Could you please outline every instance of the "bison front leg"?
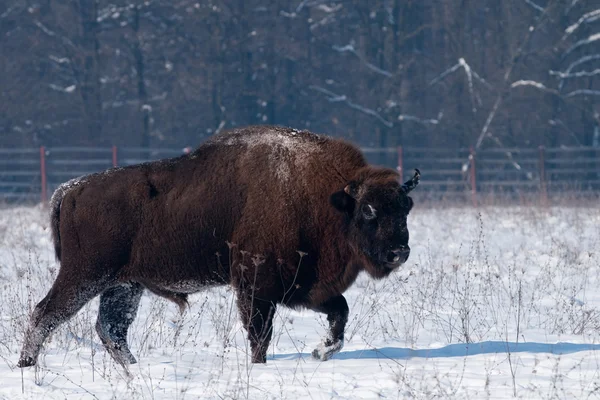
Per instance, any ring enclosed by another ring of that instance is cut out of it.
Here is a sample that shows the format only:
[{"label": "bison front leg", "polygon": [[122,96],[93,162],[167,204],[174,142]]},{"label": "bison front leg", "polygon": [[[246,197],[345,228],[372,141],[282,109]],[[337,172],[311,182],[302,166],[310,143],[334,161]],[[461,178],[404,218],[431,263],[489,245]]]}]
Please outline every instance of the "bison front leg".
[{"label": "bison front leg", "polygon": [[96,330],[104,346],[114,360],[123,366],[136,363],[136,358],[132,355],[127,342],[127,333],[129,327],[135,318],[144,289],[141,284],[134,282],[130,282],[110,288],[103,292],[100,298],[100,306],[96,326]]},{"label": "bison front leg", "polygon": [[239,295],[238,302],[241,319],[248,333],[248,338],[250,342],[252,354],[252,363],[266,363],[266,356],[269,344],[272,337],[272,329],[273,319],[276,307],[273,303],[267,301],[259,300],[250,295]]},{"label": "bison front leg", "polygon": [[317,359],[324,361],[329,359],[336,353],[342,349],[344,342],[344,332],[348,317],[349,310],[346,299],[341,295],[330,299],[313,310],[327,314],[327,319],[329,323],[329,331],[327,336],[319,346],[312,352],[312,356]]}]

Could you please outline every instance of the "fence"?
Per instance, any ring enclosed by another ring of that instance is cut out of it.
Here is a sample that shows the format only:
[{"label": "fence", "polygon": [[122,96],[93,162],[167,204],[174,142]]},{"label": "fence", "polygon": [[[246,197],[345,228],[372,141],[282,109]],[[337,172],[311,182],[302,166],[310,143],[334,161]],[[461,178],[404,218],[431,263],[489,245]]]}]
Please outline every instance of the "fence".
[{"label": "fence", "polygon": [[[415,148],[399,147],[395,148],[362,148],[365,157],[372,163],[397,169],[403,179],[408,178],[414,168],[420,168],[422,175],[419,198],[443,198],[470,202],[477,206],[483,196],[525,199],[535,199],[544,204],[559,194],[567,192],[571,195],[600,196],[600,148],[583,147],[490,149],[476,151],[470,149]],[[0,149],[0,199],[6,202],[47,202],[49,194],[61,183],[76,177],[118,166],[125,166],[147,161],[181,155],[184,151],[176,149],[118,148],[114,146],[105,148],[87,147],[70,147],[11,149]]]}]

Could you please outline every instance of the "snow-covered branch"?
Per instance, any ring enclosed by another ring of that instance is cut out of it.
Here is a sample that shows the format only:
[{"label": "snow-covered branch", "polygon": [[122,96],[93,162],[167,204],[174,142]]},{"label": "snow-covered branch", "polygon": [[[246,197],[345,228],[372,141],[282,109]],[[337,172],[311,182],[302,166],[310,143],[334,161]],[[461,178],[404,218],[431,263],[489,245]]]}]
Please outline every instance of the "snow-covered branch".
[{"label": "snow-covered branch", "polygon": [[568,7],[567,7],[565,11],[565,15],[569,14],[572,9],[578,4],[580,0],[572,0]]},{"label": "snow-covered branch", "polygon": [[393,123],[385,119],[378,113],[374,110],[365,107],[352,102],[344,95],[339,95],[319,86],[311,85],[309,88],[324,94],[328,97],[328,102],[344,102],[350,107],[364,113],[372,116],[376,118],[386,126],[390,128],[393,127]]},{"label": "snow-covered branch", "polygon": [[538,11],[543,12],[545,11],[544,8],[535,3],[531,0],[524,0],[525,2],[526,3]]},{"label": "snow-covered branch", "polygon": [[332,46],[333,49],[341,53],[345,52],[349,52],[355,55],[370,69],[375,72],[388,77],[392,77],[393,74],[374,65],[370,63],[358,52],[357,52],[352,43],[342,46],[338,46],[336,45]]},{"label": "snow-covered branch", "polygon": [[[505,151],[504,154],[509,163],[515,170],[523,173],[528,180],[533,180],[534,174],[529,170],[531,167],[527,168],[527,166],[522,166],[513,156],[513,152],[509,151]],[[496,143],[499,148],[506,148],[505,144],[498,138],[489,134],[488,136],[491,140]],[[463,169],[465,167],[463,164]]]},{"label": "snow-covered branch", "polygon": [[310,29],[311,31],[323,26],[327,25],[329,22],[333,22],[335,19],[335,15],[333,14],[329,14],[317,22],[311,24]]},{"label": "snow-covered branch", "polygon": [[225,120],[221,120],[216,130],[215,129],[214,135],[217,135],[222,131],[226,124],[226,122]]},{"label": "snow-covered branch", "polygon": [[394,25],[395,23],[395,21],[393,11],[393,5],[391,0],[385,0],[384,2],[384,6],[387,14],[388,16],[388,22],[390,25]]},{"label": "snow-covered branch", "polygon": [[478,149],[481,145],[483,143],[483,139],[488,135],[488,131],[491,124],[495,116],[500,105],[502,100],[502,96],[498,96],[490,113],[488,116],[476,143],[476,144],[475,148]]},{"label": "snow-covered branch", "polygon": [[444,72],[430,82],[430,86],[442,80],[444,77],[462,67],[467,75],[468,79],[472,80],[470,77],[471,75],[483,84],[490,89],[492,89],[492,87],[488,82],[475,72],[465,60],[464,58],[459,58],[458,63]]},{"label": "snow-covered branch", "polygon": [[[529,43],[533,34],[541,24],[544,24],[547,17],[547,9],[544,9],[541,16],[537,20],[537,25],[526,30],[525,36],[519,45],[513,58],[513,62],[508,66],[504,74],[504,81],[503,85],[507,85],[511,78],[512,73],[525,48]],[[489,131],[489,129],[494,119],[503,100],[504,90],[501,90],[498,94],[491,111],[488,115],[476,142],[475,149],[479,149],[482,144],[484,139],[488,136],[492,137]]]},{"label": "snow-covered branch", "polygon": [[584,77],[589,77],[597,75],[600,75],[600,69],[596,69],[592,71],[580,71],[573,73],[565,73],[558,71],[550,71],[550,74],[553,75],[557,76],[561,79],[577,78]]},{"label": "snow-covered branch", "polygon": [[139,99],[117,100],[109,102],[103,102],[102,107],[103,109],[112,108],[117,108],[125,106],[129,106],[140,107],[142,110],[150,112],[152,111],[152,107],[149,103],[155,103],[163,101],[167,98],[167,94],[168,93],[164,92],[160,94],[153,96],[148,99],[146,99],[146,103],[143,105]]},{"label": "snow-covered branch", "polygon": [[555,94],[559,94],[558,93],[555,89],[552,89],[547,87],[543,84],[539,82],[531,80],[518,80],[520,81],[516,81],[511,84],[511,88],[515,88],[521,86],[527,86],[534,87],[543,91]]},{"label": "snow-covered branch", "polygon": [[560,126],[565,129],[564,130],[568,132],[571,137],[573,138],[577,145],[581,145],[581,143],[577,137],[577,136],[562,120],[558,119],[549,119],[548,123],[553,126]]},{"label": "snow-covered branch", "polygon": [[461,63],[459,62],[439,75],[430,82],[430,85],[433,85],[439,82],[445,78],[445,77],[453,72],[454,72],[460,68],[461,68]]},{"label": "snow-covered branch", "polygon": [[579,89],[571,92],[565,95],[565,97],[571,97],[584,95],[587,96],[589,95],[594,96],[600,96],[600,90],[583,89]]},{"label": "snow-covered branch", "polygon": [[50,29],[43,24],[38,20],[34,20],[33,22],[35,26],[36,26],[43,32],[47,35],[51,37],[53,37],[59,40],[64,44],[71,48],[76,48],[75,44],[68,37],[63,34],[58,34],[54,31]]},{"label": "snow-covered branch", "polygon": [[342,4],[338,4],[333,6],[329,6],[325,4],[322,4],[318,5],[317,9],[326,13],[334,13],[338,11],[342,8]]},{"label": "snow-covered branch", "polygon": [[440,120],[438,119],[422,119],[418,117],[410,115],[402,114],[401,113],[398,117],[399,122],[400,121],[411,121],[419,123],[423,125],[435,125],[439,124]]},{"label": "snow-covered branch", "polygon": [[[554,75],[565,74],[570,74],[573,68],[585,63],[597,60],[600,60],[600,54],[597,54],[593,55],[589,55],[582,57],[579,59],[570,64],[568,68],[566,69],[564,73],[563,73],[559,71],[550,71],[550,74]],[[561,79],[561,81],[559,85],[559,90],[561,90],[563,86],[565,80]]]},{"label": "snow-covered branch", "polygon": [[596,33],[596,34],[591,35],[587,38],[581,40],[577,42],[572,46],[565,52],[565,56],[569,54],[579,47],[592,43],[596,41],[600,41],[600,33]]},{"label": "snow-covered branch", "polygon": [[15,9],[16,9],[20,2],[21,1],[16,1],[13,5],[9,6],[6,11],[4,11],[1,15],[0,13],[0,18],[5,18]]},{"label": "snow-covered branch", "polygon": [[52,89],[56,91],[58,91],[66,93],[73,93],[75,90],[77,86],[75,85],[71,85],[66,87],[62,87],[54,84],[49,84],[48,86]]},{"label": "snow-covered branch", "polygon": [[319,10],[330,14],[335,12],[342,8],[342,4],[330,5],[333,2],[329,1],[321,0],[312,1],[306,0],[302,0],[299,4],[294,10],[289,12],[281,10],[279,13],[281,16],[286,17],[292,19],[296,18],[301,11],[306,7],[312,7],[317,6]]},{"label": "snow-covered branch", "polygon": [[112,5],[99,10],[98,15],[96,21],[99,23],[103,22],[108,19],[118,19],[125,13],[136,7],[135,6],[134,3],[123,7],[119,7]]},{"label": "snow-covered branch", "polygon": [[56,36],[56,33],[51,30],[41,23],[40,21],[36,20],[35,19],[34,23],[37,27],[41,29],[43,32],[49,36]]},{"label": "snow-covered branch", "polygon": [[69,57],[62,57],[55,55],[50,54],[48,57],[51,63],[57,74],[56,78],[60,77],[66,81],[71,82],[76,85],[74,72],[74,68]]},{"label": "snow-covered branch", "polygon": [[591,62],[591,61],[600,60],[600,54],[596,54],[594,55],[589,55],[582,57],[579,59],[570,64],[568,68],[566,69],[565,73],[570,73],[572,69],[584,63]]},{"label": "snow-covered branch", "polygon": [[69,64],[71,60],[65,57],[60,57],[52,55],[49,55],[49,59],[53,61],[58,64]]},{"label": "snow-covered branch", "polygon": [[590,23],[595,21],[600,20],[600,9],[585,13],[577,22],[570,26],[565,30],[565,34],[562,39],[563,40],[565,39],[581,26],[584,23]]},{"label": "snow-covered branch", "polygon": [[308,2],[308,0],[302,0],[297,7],[295,11],[295,13],[299,13],[302,9]]},{"label": "snow-covered branch", "polygon": [[439,75],[430,82],[430,86],[435,84],[439,82],[445,78],[445,77],[461,68],[463,69],[466,75],[468,82],[469,91],[472,103],[472,110],[474,113],[477,111],[474,98],[473,77],[479,81],[487,87],[491,89],[491,85],[477,74],[470,66],[465,60],[465,59],[461,57],[456,64]]}]

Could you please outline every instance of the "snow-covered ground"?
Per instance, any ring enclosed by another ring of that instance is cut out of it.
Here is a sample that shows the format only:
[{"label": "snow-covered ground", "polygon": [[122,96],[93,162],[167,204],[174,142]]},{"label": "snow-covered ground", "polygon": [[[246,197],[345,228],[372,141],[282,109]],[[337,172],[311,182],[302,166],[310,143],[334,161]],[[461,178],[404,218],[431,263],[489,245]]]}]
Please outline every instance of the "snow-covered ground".
[{"label": "snow-covered ground", "polygon": [[325,333],[326,317],[309,311],[278,310],[267,365],[250,365],[244,331],[239,323],[232,292],[225,287],[192,295],[190,308],[179,321],[177,306],[148,293],[144,295],[140,312],[130,331],[130,343],[139,363],[132,366],[129,378],[104,351],[94,331],[97,298],[68,323],[56,331],[45,346],[37,368],[17,369],[17,362],[29,311],[46,293],[57,271],[47,226],[47,215],[41,208],[17,208],[0,210],[0,398],[192,399],[197,398],[452,398],[597,398],[600,394],[600,208],[433,208],[416,206],[409,218],[412,254],[404,269],[377,283],[364,274],[345,294],[351,309],[344,350],[328,362],[315,361],[309,355]]}]

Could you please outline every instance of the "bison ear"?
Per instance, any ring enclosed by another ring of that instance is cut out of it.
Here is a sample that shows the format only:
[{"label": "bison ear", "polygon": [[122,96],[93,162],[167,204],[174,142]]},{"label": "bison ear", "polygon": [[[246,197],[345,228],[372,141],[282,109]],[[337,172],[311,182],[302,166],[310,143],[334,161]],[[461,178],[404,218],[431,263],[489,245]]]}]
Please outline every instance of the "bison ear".
[{"label": "bison ear", "polygon": [[355,200],[345,189],[334,193],[330,197],[330,204],[335,207],[339,211],[347,213],[350,215],[353,213],[355,205]]}]

